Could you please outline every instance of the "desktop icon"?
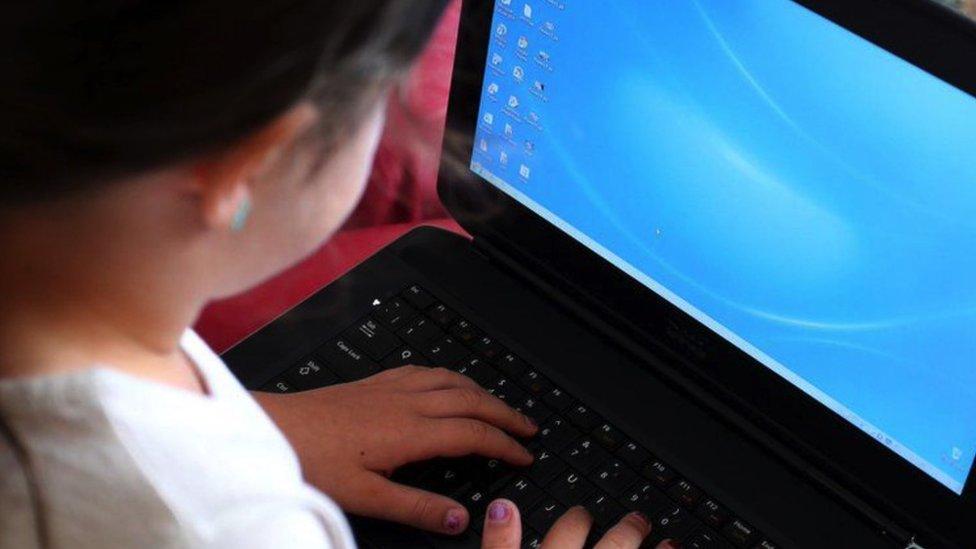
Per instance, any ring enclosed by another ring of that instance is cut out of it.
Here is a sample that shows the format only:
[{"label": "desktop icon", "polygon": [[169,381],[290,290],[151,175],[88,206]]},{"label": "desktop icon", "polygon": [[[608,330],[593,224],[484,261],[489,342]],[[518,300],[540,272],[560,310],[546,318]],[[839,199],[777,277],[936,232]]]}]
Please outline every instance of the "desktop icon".
[{"label": "desktop icon", "polygon": [[517,97],[513,95],[510,97],[508,101],[508,106],[512,109],[516,109],[518,108],[520,103]]},{"label": "desktop icon", "polygon": [[490,83],[488,87],[488,94],[494,96],[495,94],[496,96],[499,91],[499,85],[496,83]]},{"label": "desktop icon", "polygon": [[531,5],[529,4],[525,4],[523,10],[523,14],[525,18],[530,19],[532,18],[533,13],[533,9]]},{"label": "desktop icon", "polygon": [[488,150],[488,144],[486,139],[481,139],[479,147],[482,152],[487,152]]},{"label": "desktop icon", "polygon": [[523,163],[520,167],[519,172],[520,176],[524,179],[528,180],[530,178],[531,172],[530,168],[524,164]]},{"label": "desktop icon", "polygon": [[541,94],[545,92],[545,84],[540,81],[536,80],[533,85],[533,89],[538,93]]},{"label": "desktop icon", "polygon": [[483,121],[488,125],[492,125],[494,120],[494,117],[492,113],[485,113],[483,117]]},{"label": "desktop icon", "polygon": [[520,82],[523,80],[524,76],[524,69],[520,66],[516,66],[513,70],[513,76],[516,80]]},{"label": "desktop icon", "polygon": [[514,130],[511,124],[507,123],[506,122],[504,129],[504,135],[509,138],[513,138]]},{"label": "desktop icon", "polygon": [[529,43],[527,37],[523,36],[521,36],[518,40],[518,47],[523,50],[527,49],[529,45]]},{"label": "desktop icon", "polygon": [[500,54],[496,53],[492,55],[492,65],[497,67],[498,66],[502,64],[503,60],[502,56]]},{"label": "desktop icon", "polygon": [[508,163],[508,156],[506,151],[501,151],[499,158],[500,163],[503,165],[507,165]]},{"label": "desktop icon", "polygon": [[497,26],[496,32],[497,36],[502,37],[506,36],[508,31],[507,27],[504,23]]}]

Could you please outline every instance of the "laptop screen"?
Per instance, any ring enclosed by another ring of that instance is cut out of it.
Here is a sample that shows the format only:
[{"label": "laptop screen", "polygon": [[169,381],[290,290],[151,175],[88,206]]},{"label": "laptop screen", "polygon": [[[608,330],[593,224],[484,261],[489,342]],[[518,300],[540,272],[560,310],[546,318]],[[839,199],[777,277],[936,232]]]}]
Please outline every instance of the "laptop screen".
[{"label": "laptop screen", "polygon": [[646,1],[497,0],[471,169],[958,494],[962,491],[976,454],[976,99],[820,16],[788,0],[698,0],[658,3],[651,9]]}]

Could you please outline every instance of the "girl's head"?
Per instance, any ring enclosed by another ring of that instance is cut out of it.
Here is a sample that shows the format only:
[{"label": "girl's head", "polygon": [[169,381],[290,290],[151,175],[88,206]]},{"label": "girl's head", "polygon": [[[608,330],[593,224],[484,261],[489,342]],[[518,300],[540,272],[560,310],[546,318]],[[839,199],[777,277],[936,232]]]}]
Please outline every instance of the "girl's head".
[{"label": "girl's head", "polygon": [[167,288],[163,277],[185,276],[186,284],[172,284],[169,291],[225,295],[244,289],[305,256],[341,224],[360,196],[382,125],[386,92],[423,47],[447,0],[190,0],[100,0],[26,3],[3,10],[0,57],[0,231],[0,251],[19,254],[24,264],[0,274],[13,278],[78,267],[78,287],[113,284],[118,292],[138,291],[139,282],[128,284],[121,278]]}]

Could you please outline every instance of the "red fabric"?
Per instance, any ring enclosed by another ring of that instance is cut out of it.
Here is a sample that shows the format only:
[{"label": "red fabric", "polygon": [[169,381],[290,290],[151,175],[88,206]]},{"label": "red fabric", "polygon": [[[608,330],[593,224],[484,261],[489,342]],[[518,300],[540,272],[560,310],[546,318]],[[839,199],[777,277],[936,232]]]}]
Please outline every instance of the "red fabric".
[{"label": "red fabric", "polygon": [[448,219],[436,195],[436,182],[460,11],[460,0],[452,0],[430,44],[405,82],[391,99],[386,130],[379,149],[365,197],[344,230],[306,261],[243,295],[212,304],[204,312],[196,326],[197,331],[212,347],[221,352],[263,326],[421,222],[435,220],[429,224],[460,231],[456,224]]}]

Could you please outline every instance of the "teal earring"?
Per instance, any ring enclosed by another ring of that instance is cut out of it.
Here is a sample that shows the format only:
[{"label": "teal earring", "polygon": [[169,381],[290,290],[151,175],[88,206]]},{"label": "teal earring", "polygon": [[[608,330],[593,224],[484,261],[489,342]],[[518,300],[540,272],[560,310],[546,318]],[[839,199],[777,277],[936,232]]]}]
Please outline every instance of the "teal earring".
[{"label": "teal earring", "polygon": [[251,212],[252,207],[250,199],[246,198],[242,200],[242,201],[234,215],[231,224],[231,230],[234,232],[240,232],[245,226]]}]

